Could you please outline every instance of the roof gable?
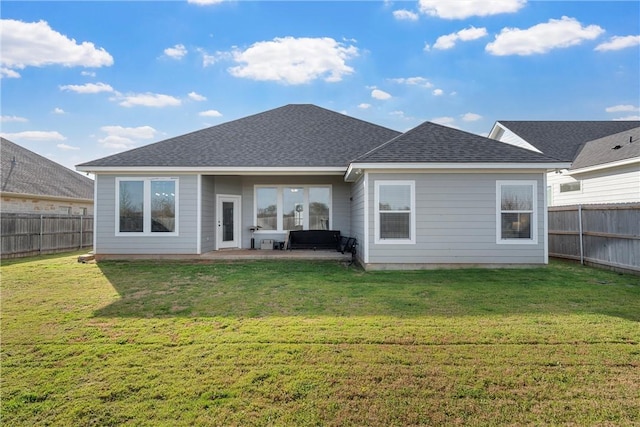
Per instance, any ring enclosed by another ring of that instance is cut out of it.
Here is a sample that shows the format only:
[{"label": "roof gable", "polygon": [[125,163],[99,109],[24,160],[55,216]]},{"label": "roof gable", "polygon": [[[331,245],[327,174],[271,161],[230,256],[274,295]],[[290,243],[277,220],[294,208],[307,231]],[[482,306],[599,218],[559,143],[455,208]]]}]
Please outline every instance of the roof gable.
[{"label": "roof gable", "polygon": [[278,108],[166,140],[79,165],[84,170],[89,170],[93,167],[211,167],[347,167],[351,159],[397,136],[399,132],[312,105],[288,105]]},{"label": "roof gable", "polygon": [[463,131],[429,122],[425,122],[381,146],[355,159],[354,163],[466,163],[544,163],[557,162],[557,159],[522,148],[513,146],[491,139]]},{"label": "roof gable", "polygon": [[581,148],[586,142],[612,135],[640,126],[640,121],[499,121],[500,124],[545,154],[563,161],[573,161],[579,153]]},{"label": "roof gable", "polygon": [[61,165],[20,146],[6,139],[1,138],[0,158],[1,164],[1,187],[2,192],[83,199],[93,199],[94,187],[94,181],[79,174]]}]

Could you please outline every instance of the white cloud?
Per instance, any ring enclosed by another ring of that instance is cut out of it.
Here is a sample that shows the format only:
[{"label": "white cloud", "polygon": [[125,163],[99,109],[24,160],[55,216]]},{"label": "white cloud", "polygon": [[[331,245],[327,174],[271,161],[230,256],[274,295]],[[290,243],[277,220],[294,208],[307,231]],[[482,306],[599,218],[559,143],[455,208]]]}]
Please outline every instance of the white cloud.
[{"label": "white cloud", "polygon": [[230,52],[215,52],[214,54],[210,54],[200,47],[195,50],[202,55],[203,60],[203,67],[207,67],[213,65],[219,61],[224,59],[231,60],[233,59],[233,54]]},{"label": "white cloud", "polygon": [[177,44],[172,47],[171,47],[164,49],[164,54],[169,57],[174,59],[178,59],[178,60],[184,57],[187,53],[188,52],[186,48],[183,44]]},{"label": "white cloud", "polygon": [[390,111],[389,115],[396,116],[401,118],[405,118],[405,113],[402,111],[400,110]]},{"label": "white cloud", "polygon": [[461,115],[462,120],[466,122],[471,122],[479,120],[483,117],[482,116],[478,114],[469,112],[470,113],[468,113]]},{"label": "white cloud", "polygon": [[526,0],[429,0],[419,0],[419,8],[422,13],[446,19],[465,19],[474,16],[487,16],[505,13],[512,13],[516,12],[526,5]]},{"label": "white cloud", "polygon": [[437,117],[432,119],[431,122],[442,125],[454,128],[458,128],[457,127],[454,123],[455,123],[455,119],[452,117],[445,116],[443,117]]},{"label": "white cloud", "polygon": [[147,139],[151,139],[156,136],[157,132],[153,127],[147,126],[133,127],[111,126],[104,126],[99,129],[107,134],[106,138],[98,139],[100,143],[107,148],[120,149],[129,149],[133,147],[137,144],[136,140]]},{"label": "white cloud", "polygon": [[410,77],[408,78],[393,78],[389,80],[395,83],[402,84],[419,86],[427,88],[433,87],[433,84],[427,79],[423,77]]},{"label": "white cloud", "polygon": [[609,113],[620,112],[631,112],[640,111],[640,107],[632,105],[617,105],[615,106],[608,107],[604,110]]},{"label": "white cloud", "polygon": [[402,9],[401,10],[397,10],[393,11],[393,15],[397,20],[401,20],[416,21],[419,19],[419,15],[416,13],[408,10]]},{"label": "white cloud", "polygon": [[391,98],[392,96],[388,93],[384,91],[378,89],[374,89],[371,93],[371,97],[375,99],[382,100],[387,100]]},{"label": "white cloud", "polygon": [[71,151],[80,150],[80,148],[79,147],[71,146],[67,144],[62,143],[55,145],[60,149],[66,151]]},{"label": "white cloud", "polygon": [[82,76],[91,77],[96,77],[96,73],[92,71],[82,71],[81,74]]},{"label": "white cloud", "polygon": [[201,101],[206,101],[207,99],[206,97],[195,92],[190,92],[188,95],[188,96],[191,100],[200,102]]},{"label": "white cloud", "polygon": [[0,78],[20,78],[21,76],[19,73],[11,69],[4,67],[0,67]]},{"label": "white cloud", "polygon": [[10,116],[2,115],[4,116],[0,116],[0,122],[26,122],[29,121],[25,118],[17,116]]},{"label": "white cloud", "polygon": [[222,3],[225,0],[188,0],[188,3],[203,6],[210,5],[214,5]]},{"label": "white cloud", "polygon": [[264,81],[274,81],[292,85],[308,83],[313,80],[321,78],[328,82],[337,82],[342,80],[343,76],[353,73],[353,68],[347,65],[346,61],[358,55],[358,50],[355,46],[342,43],[328,37],[320,38],[303,38],[286,37],[255,43],[244,51],[236,50],[232,52],[233,60],[242,65],[229,68],[229,72],[236,77]]},{"label": "white cloud", "polygon": [[60,90],[66,91],[70,91],[82,94],[93,94],[103,92],[114,92],[114,90],[109,84],[101,83],[89,83],[82,85],[64,85],[60,86]]},{"label": "white cloud", "polygon": [[605,31],[597,25],[584,26],[574,18],[563,16],[560,20],[551,19],[546,23],[539,24],[524,30],[516,28],[503,28],[494,41],[486,46],[485,50],[491,54],[500,56],[511,55],[519,55],[523,56],[535,54],[542,54],[557,48],[565,48],[579,44],[586,40],[593,40]]},{"label": "white cloud", "polygon": [[614,119],[612,120],[617,121],[640,121],[640,115],[631,115],[633,116],[622,117]]},{"label": "white cloud", "polygon": [[628,36],[616,36],[612,37],[609,41],[599,44],[594,50],[599,51],[604,51],[619,50],[635,46],[640,45],[640,35],[634,36],[630,35]]},{"label": "white cloud", "polygon": [[363,109],[369,109],[371,106],[371,104],[366,103],[362,103],[358,105],[358,108]]},{"label": "white cloud", "polygon": [[157,133],[157,130],[150,126],[130,127],[125,127],[117,125],[111,125],[109,126],[103,126],[99,129],[106,133],[110,136],[115,136],[138,139],[151,139],[155,137]]},{"label": "white cloud", "polygon": [[439,89],[434,89],[433,94],[435,96],[442,96],[444,94],[443,90],[438,88]]},{"label": "white cloud", "polygon": [[179,99],[170,95],[158,94],[147,92],[148,93],[136,94],[120,95],[114,100],[121,100],[120,105],[126,107],[140,106],[155,107],[180,106],[183,102]]},{"label": "white cloud", "polygon": [[468,28],[461,30],[457,32],[446,35],[440,36],[437,40],[433,47],[433,48],[443,50],[453,48],[458,40],[464,41],[468,41],[478,39],[483,37],[487,35],[487,31],[486,28],[477,28],[472,26]]},{"label": "white cloud", "polygon": [[431,50],[431,45],[427,43],[425,43],[423,50],[423,51],[427,52]]},{"label": "white cloud", "polygon": [[14,141],[26,140],[33,141],[63,141],[67,139],[63,135],[56,131],[22,131],[24,132],[10,133],[0,133],[5,138]]},{"label": "white cloud", "polygon": [[67,113],[61,108],[57,107],[56,107],[53,111],[54,114],[57,114],[62,115]]},{"label": "white cloud", "polygon": [[203,111],[199,113],[199,116],[208,117],[221,117],[222,115],[219,111],[215,110],[212,109],[212,110]]},{"label": "white cloud", "polygon": [[2,42],[0,46],[0,63],[2,67],[2,75],[6,77],[20,77],[14,69],[23,69],[29,66],[41,67],[49,65],[60,65],[68,67],[93,67],[112,66],[113,58],[104,48],[96,48],[94,44],[86,41],[79,44],[74,40],[52,29],[47,22],[43,21],[30,23],[9,19],[2,19],[0,27],[0,38]]}]

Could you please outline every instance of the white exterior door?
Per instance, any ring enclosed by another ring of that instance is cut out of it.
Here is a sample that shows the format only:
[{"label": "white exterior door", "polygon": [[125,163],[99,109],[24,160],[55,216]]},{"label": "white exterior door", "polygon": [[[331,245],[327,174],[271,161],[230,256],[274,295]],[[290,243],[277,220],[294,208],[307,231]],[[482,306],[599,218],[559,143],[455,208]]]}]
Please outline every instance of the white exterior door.
[{"label": "white exterior door", "polygon": [[240,212],[241,200],[241,196],[235,196],[217,195],[217,211],[216,215],[217,227],[217,249],[234,248],[239,248],[241,240],[241,217]]}]

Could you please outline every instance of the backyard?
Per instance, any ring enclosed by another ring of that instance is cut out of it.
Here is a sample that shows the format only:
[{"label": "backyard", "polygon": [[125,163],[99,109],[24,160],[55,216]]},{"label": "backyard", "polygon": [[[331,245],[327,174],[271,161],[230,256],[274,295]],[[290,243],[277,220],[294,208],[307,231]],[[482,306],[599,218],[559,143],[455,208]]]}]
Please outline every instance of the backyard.
[{"label": "backyard", "polygon": [[1,422],[5,425],[172,425],[326,425],[331,426],[370,425],[640,425],[640,278],[556,261],[546,268],[486,270],[476,269],[399,272],[368,272],[333,261],[273,261],[216,262],[150,261],[76,263],[78,253],[2,262]]}]

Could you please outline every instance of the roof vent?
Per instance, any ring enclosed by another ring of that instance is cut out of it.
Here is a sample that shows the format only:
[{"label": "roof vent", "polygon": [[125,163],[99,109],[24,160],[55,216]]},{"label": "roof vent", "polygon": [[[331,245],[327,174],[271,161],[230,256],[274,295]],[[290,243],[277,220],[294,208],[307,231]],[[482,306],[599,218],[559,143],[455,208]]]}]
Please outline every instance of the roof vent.
[{"label": "roof vent", "polygon": [[617,150],[623,147],[621,145],[617,145],[611,148],[614,150]]}]

